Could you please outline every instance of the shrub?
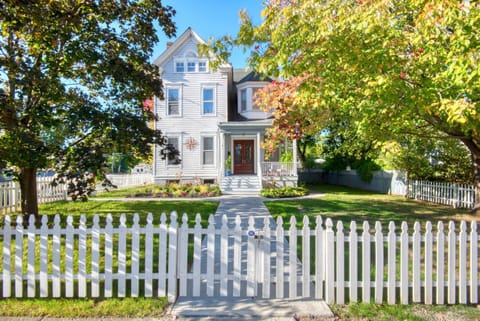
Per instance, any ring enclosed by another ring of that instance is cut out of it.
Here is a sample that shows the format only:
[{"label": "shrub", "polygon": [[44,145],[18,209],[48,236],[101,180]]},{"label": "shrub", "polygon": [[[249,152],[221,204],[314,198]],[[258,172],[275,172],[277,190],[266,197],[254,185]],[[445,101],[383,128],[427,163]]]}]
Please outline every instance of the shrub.
[{"label": "shrub", "polygon": [[268,198],[276,198],[295,197],[304,196],[308,194],[308,190],[307,188],[303,186],[298,186],[300,187],[280,187],[263,189],[261,192],[261,195]]}]

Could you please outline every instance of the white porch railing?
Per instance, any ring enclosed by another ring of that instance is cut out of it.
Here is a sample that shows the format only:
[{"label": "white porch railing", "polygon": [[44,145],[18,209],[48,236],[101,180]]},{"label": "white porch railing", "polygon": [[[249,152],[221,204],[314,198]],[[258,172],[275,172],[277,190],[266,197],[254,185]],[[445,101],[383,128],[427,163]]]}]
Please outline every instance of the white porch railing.
[{"label": "white porch railing", "polygon": [[262,162],[261,164],[262,172],[262,176],[297,176],[295,164],[292,162]]}]

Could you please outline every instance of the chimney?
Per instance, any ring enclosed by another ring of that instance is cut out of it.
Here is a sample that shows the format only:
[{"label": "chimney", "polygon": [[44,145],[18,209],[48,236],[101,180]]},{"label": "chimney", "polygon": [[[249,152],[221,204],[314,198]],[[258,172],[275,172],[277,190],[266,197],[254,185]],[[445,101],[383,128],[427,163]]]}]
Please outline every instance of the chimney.
[{"label": "chimney", "polygon": [[171,47],[173,44],[173,42],[167,42],[166,45],[167,49]]}]

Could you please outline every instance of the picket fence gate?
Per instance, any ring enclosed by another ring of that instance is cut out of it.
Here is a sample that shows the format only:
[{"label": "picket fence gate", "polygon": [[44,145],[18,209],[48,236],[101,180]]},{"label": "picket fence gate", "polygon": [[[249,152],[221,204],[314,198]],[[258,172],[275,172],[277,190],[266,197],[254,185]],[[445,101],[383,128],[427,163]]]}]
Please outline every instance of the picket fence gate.
[{"label": "picket fence gate", "polygon": [[352,221],[346,234],[342,221],[337,222],[335,230],[332,220],[316,217],[313,228],[306,215],[298,228],[296,218],[291,216],[289,229],[285,229],[282,218],[245,218],[209,217],[208,226],[204,228],[200,215],[196,215],[194,226],[190,226],[188,215],[183,215],[178,225],[176,212],[172,212],[168,223],[165,212],[158,217],[149,213],[145,220],[136,214],[127,217],[124,213],[114,221],[110,214],[105,217],[95,215],[90,222],[83,214],[77,222],[70,215],[64,223],[57,214],[52,223],[44,215],[38,228],[32,215],[25,229],[21,215],[13,222],[10,216],[5,216],[0,238],[2,248],[1,267],[1,297],[138,297],[166,296],[172,302],[178,295],[280,298],[311,298],[324,299],[327,303],[368,302],[446,304],[478,303],[479,279],[479,248],[477,222],[471,222],[469,232],[466,222],[461,222],[459,231],[453,222],[448,222],[448,232],[440,221],[435,232],[431,223],[426,224],[423,231],[419,223],[415,223],[411,236],[405,221],[399,228],[391,221],[386,234],[378,221],[372,230],[366,221],[357,230],[357,224]]}]

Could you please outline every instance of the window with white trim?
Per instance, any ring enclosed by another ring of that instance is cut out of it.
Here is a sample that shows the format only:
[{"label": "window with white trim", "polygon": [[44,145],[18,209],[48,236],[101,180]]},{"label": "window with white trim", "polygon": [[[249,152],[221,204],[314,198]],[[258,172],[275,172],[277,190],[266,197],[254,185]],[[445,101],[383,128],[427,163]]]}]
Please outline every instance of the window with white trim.
[{"label": "window with white trim", "polygon": [[196,70],[196,63],[194,62],[189,61],[188,63],[187,61],[187,72],[195,72]]},{"label": "window with white trim", "polygon": [[207,63],[203,61],[200,61],[198,64],[198,71],[201,72],[206,72],[207,70]]},{"label": "window with white trim", "polygon": [[170,116],[179,116],[181,115],[180,96],[180,89],[178,88],[167,88],[167,115]]},{"label": "window with white trim", "polygon": [[185,63],[182,61],[177,61],[175,64],[175,71],[178,72],[184,72],[185,70]]},{"label": "window with white trim", "polygon": [[214,115],[215,113],[215,91],[213,87],[203,87],[202,90],[202,114],[205,115]]},{"label": "window with white trim", "polygon": [[205,165],[214,165],[214,137],[212,136],[203,136],[202,139],[202,164]]},{"label": "window with white trim", "polygon": [[181,163],[179,162],[180,156],[180,150],[179,137],[175,136],[173,136],[167,138],[167,147],[172,148],[173,148],[178,151],[179,154],[178,157],[168,157],[170,155],[167,155],[167,163],[169,165],[178,165]]}]

